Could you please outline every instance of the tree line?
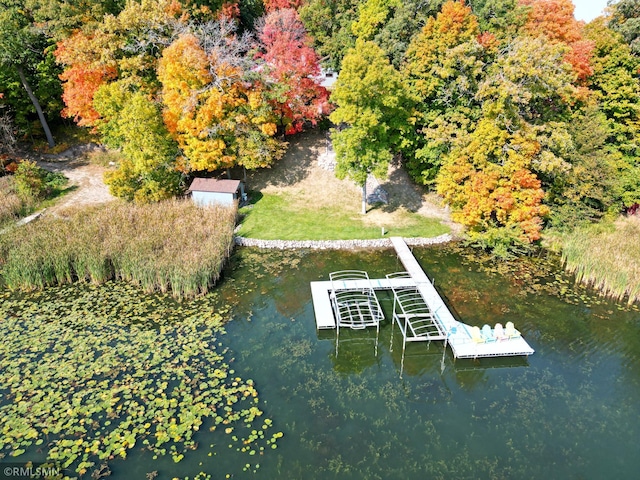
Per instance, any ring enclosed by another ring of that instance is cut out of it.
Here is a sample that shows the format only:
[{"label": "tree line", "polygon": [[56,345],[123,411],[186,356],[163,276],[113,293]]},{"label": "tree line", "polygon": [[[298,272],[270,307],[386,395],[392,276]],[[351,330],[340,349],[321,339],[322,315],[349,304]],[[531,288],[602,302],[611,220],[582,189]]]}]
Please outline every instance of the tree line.
[{"label": "tree line", "polygon": [[[586,24],[575,20],[571,0],[237,0],[113,0],[105,2],[38,0],[0,0],[0,107],[23,134],[59,114],[100,133],[105,144],[121,149],[123,159],[107,180],[116,195],[145,203],[177,194],[183,175],[238,165],[251,169],[271,165],[284,153],[283,135],[297,132],[335,109],[329,118],[339,126],[332,135],[338,161],[337,174],[363,185],[369,173],[384,175],[393,158],[402,162],[415,181],[438,192],[475,243],[499,249],[523,247],[539,239],[544,228],[569,229],[640,204],[639,130],[640,126],[640,10],[635,0],[612,1],[607,16]],[[332,97],[314,81],[321,64],[340,72]]]},{"label": "tree line", "polygon": [[[40,90],[41,83],[37,73],[45,65],[51,65],[52,71],[46,74],[55,86],[55,92],[38,92],[40,97],[56,101],[45,110],[55,112],[99,133],[106,146],[120,149],[123,157],[117,169],[107,175],[106,180],[115,196],[142,202],[155,201],[173,196],[181,191],[181,180],[185,174],[239,166],[250,168],[266,167],[281,157],[286,145],[281,136],[300,131],[305,123],[315,124],[329,109],[328,92],[314,80],[320,72],[319,61],[297,12],[277,2],[237,2],[158,0],[99,2],[60,2],[45,0],[4,0],[0,22],[2,75],[20,77],[28,70],[32,75],[31,82]],[[29,128],[29,108],[19,88],[7,88],[7,98],[21,98],[9,103],[18,126]]]},{"label": "tree line", "polygon": [[[640,112],[639,65],[636,31],[640,13],[635,1],[622,1],[610,6],[610,15],[585,24],[574,19],[574,8],[570,0],[493,0],[432,2],[385,0],[368,0],[351,3],[311,0],[300,12],[315,40],[317,50],[328,56],[341,73],[331,99],[338,106],[330,117],[344,126],[333,134],[339,173],[362,183],[369,173],[383,174],[394,157],[401,160],[415,180],[437,191],[451,208],[453,219],[465,225],[470,238],[477,244],[501,250],[527,246],[539,239],[544,228],[567,229],[619,212],[640,202],[639,119]],[[337,19],[330,37],[320,35],[329,16]]]}]

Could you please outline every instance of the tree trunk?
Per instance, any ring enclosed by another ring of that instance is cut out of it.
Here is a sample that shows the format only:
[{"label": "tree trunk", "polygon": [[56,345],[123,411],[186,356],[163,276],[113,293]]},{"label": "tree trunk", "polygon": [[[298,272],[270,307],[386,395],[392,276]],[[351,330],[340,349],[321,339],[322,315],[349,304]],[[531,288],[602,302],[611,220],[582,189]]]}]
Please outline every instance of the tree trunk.
[{"label": "tree trunk", "polygon": [[52,148],[55,146],[55,143],[49,127],[41,107],[38,100],[34,94],[27,80],[23,70],[22,66],[18,66],[17,69],[20,79],[27,93],[35,108],[39,118],[48,142],[49,147]]},{"label": "tree trunk", "polygon": [[366,198],[366,180],[365,182],[362,186],[362,212],[361,212],[364,216],[367,212],[366,205],[367,205]]}]

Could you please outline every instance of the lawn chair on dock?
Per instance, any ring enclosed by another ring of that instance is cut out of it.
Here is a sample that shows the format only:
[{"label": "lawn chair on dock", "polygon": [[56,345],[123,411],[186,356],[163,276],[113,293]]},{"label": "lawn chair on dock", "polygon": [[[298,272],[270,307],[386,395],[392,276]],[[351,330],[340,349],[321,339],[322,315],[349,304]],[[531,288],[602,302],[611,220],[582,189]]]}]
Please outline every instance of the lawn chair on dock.
[{"label": "lawn chair on dock", "polygon": [[505,335],[508,339],[515,338],[519,338],[521,335],[519,331],[515,329],[513,322],[510,321],[506,323],[505,328]]},{"label": "lawn chair on dock", "polygon": [[496,338],[491,328],[488,324],[484,324],[481,331],[482,336],[484,339],[486,343],[495,342]]},{"label": "lawn chair on dock", "polygon": [[508,338],[505,333],[504,329],[501,323],[496,323],[493,333],[494,336],[497,341],[501,341],[504,340]]},{"label": "lawn chair on dock", "polygon": [[471,333],[470,331],[472,341],[475,343],[485,343],[485,340],[481,333],[480,328],[476,326],[472,326],[474,327],[471,327]]}]

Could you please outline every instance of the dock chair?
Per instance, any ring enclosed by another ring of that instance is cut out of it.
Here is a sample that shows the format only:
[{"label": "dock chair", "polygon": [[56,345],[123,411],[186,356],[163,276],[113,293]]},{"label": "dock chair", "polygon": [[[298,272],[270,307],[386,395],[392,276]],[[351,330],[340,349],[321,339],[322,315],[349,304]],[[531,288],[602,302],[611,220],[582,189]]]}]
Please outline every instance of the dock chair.
[{"label": "dock chair", "polygon": [[494,326],[493,334],[495,338],[497,341],[501,341],[507,339],[504,329],[501,323],[496,323],[495,328]]},{"label": "dock chair", "polygon": [[474,325],[471,329],[471,338],[474,343],[485,343],[485,340],[480,331],[479,327],[475,326]]},{"label": "dock chair", "polygon": [[505,335],[508,339],[515,338],[519,338],[521,335],[519,331],[515,329],[513,322],[510,321],[506,323],[505,328]]},{"label": "dock chair", "polygon": [[481,331],[482,336],[484,339],[486,343],[495,342],[496,338],[491,328],[488,324],[484,324]]}]

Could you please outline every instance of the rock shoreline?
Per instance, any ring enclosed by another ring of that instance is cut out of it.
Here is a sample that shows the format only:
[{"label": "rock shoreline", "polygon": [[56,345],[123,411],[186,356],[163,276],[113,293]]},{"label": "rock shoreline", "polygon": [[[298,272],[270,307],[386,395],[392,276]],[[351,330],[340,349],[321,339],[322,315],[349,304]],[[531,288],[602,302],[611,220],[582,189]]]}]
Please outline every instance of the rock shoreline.
[{"label": "rock shoreline", "polygon": [[[236,246],[253,247],[257,248],[286,250],[291,249],[337,250],[349,250],[367,248],[391,248],[392,244],[390,238],[352,240],[323,240],[319,241],[305,240],[298,241],[290,240],[264,240],[235,236],[234,241]],[[405,242],[409,246],[425,246],[445,243],[455,240],[451,234],[444,234],[439,236],[430,238],[403,238]]]}]

